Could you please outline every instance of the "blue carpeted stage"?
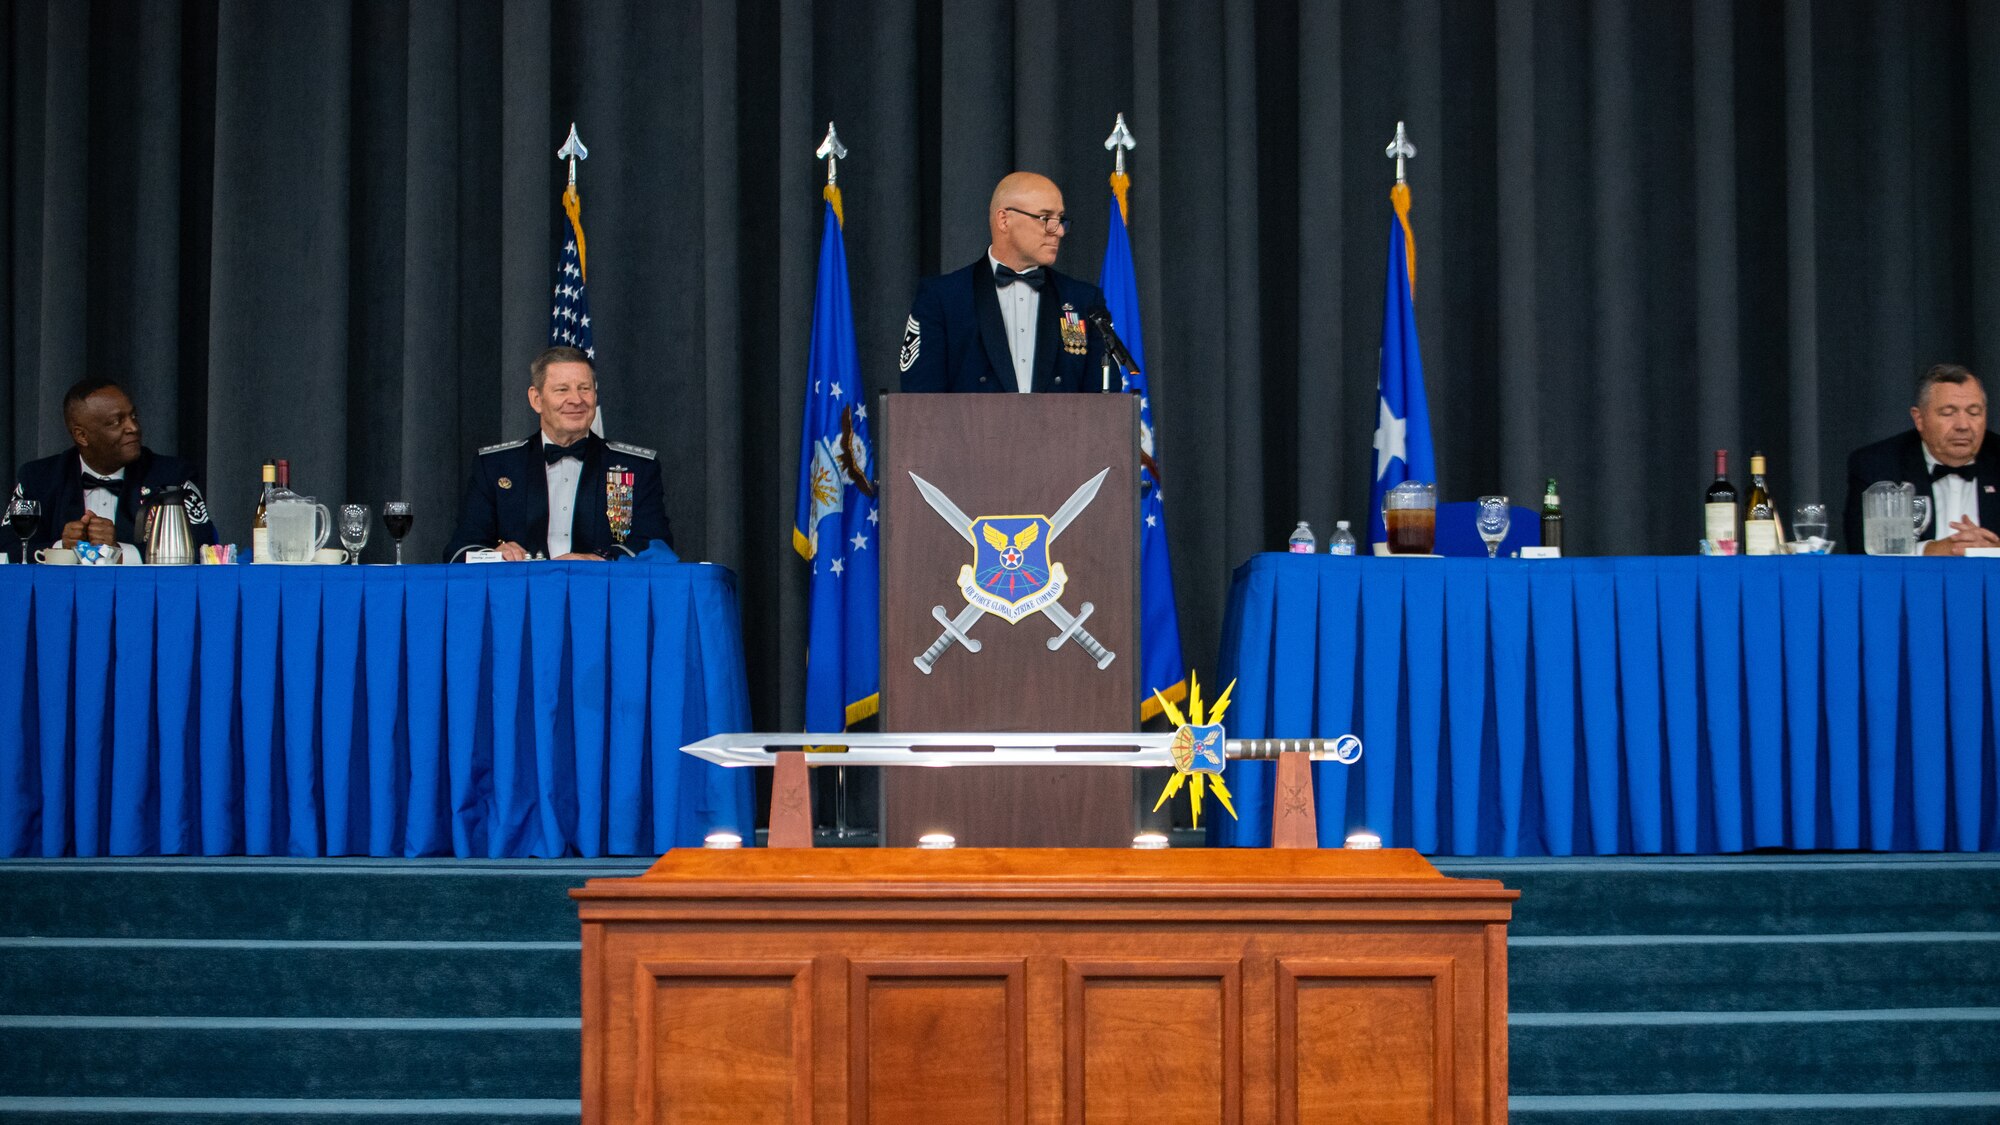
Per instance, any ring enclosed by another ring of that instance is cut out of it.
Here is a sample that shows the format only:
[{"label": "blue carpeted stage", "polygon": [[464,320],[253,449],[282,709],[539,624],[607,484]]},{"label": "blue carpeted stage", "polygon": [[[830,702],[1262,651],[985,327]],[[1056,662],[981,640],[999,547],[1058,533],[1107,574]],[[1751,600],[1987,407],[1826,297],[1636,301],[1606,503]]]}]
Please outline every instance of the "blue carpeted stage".
[{"label": "blue carpeted stage", "polygon": [[[35,1125],[220,1125],[304,1120],[329,1123],[556,1122],[578,1120],[579,934],[567,890],[592,877],[636,874],[644,861],[73,859],[0,862],[0,1120]],[[2000,858],[1987,856],[1801,855],[1696,858],[1439,859],[1446,875],[1493,877],[1523,891],[1510,936],[1511,1118],[1518,1125],[1795,1125],[1929,1125],[2000,1120]]]}]

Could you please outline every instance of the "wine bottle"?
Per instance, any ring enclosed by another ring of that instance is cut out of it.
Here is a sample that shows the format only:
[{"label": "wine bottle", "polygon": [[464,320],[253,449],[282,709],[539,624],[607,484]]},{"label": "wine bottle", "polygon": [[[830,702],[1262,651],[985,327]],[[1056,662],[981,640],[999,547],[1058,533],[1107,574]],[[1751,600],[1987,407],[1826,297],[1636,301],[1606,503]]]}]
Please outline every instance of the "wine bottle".
[{"label": "wine bottle", "polygon": [[279,459],[275,462],[276,468],[276,490],[274,495],[290,498],[297,495],[289,487],[289,463],[287,459]]},{"label": "wine bottle", "polygon": [[1727,450],[1717,450],[1715,454],[1715,478],[1706,491],[1704,508],[1705,518],[1705,534],[1713,553],[1727,555],[1737,553],[1737,493],[1727,476]]},{"label": "wine bottle", "polygon": [[251,561],[255,563],[264,563],[269,561],[268,555],[269,537],[267,518],[267,506],[273,495],[276,478],[276,463],[267,460],[262,467],[262,487],[253,520],[252,528]]},{"label": "wine bottle", "polygon": [[1761,453],[1753,453],[1751,460],[1751,483],[1744,527],[1744,548],[1747,555],[1772,555],[1778,553],[1779,536],[1776,515],[1776,506],[1771,497],[1765,481],[1766,460]]},{"label": "wine bottle", "polygon": [[1563,520],[1556,478],[1548,478],[1541,510],[1541,546],[1556,548],[1559,552],[1563,545]]}]

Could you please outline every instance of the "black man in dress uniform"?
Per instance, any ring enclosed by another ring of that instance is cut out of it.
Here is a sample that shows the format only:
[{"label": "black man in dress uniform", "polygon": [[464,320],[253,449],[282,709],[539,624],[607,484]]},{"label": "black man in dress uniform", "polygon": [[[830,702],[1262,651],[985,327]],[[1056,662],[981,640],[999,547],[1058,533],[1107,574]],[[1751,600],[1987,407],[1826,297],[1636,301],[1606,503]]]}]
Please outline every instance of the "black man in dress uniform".
[{"label": "black man in dress uniform", "polygon": [[[69,389],[63,400],[64,420],[74,446],[69,450],[21,465],[13,496],[41,503],[41,523],[26,545],[29,552],[54,545],[73,547],[82,541],[114,549],[121,563],[140,563],[136,517],[146,498],[169,488],[178,489],[195,545],[219,542],[194,466],[180,458],[154,452],[143,445],[138,414],[124,388],[106,379],[85,379]],[[0,530],[0,545],[18,560],[19,541],[10,531]]]},{"label": "black man in dress uniform", "polygon": [[593,366],[582,350],[552,346],[532,362],[529,402],[541,419],[537,432],[526,439],[481,448],[463,499],[458,525],[443,557],[452,562],[469,549],[497,548],[506,562],[535,558],[593,561],[633,556],[656,542],[672,543],[655,450],[599,438],[590,432],[598,409]]},{"label": "black man in dress uniform", "polygon": [[[1048,177],[1017,171],[1003,178],[994,190],[989,208],[989,251],[965,269],[921,281],[906,326],[900,357],[901,390],[908,392],[1094,392],[1103,389],[1101,337],[1086,322],[1105,305],[1099,288],[1052,269],[1069,226],[1060,190]],[[1120,389],[1114,372],[1110,389]]]}]

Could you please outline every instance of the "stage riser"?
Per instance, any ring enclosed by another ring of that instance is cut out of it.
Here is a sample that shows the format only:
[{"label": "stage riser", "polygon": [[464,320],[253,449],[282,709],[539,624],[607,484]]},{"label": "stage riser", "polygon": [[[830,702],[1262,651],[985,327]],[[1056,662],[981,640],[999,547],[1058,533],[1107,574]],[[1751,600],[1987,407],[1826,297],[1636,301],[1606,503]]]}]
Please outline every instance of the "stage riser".
[{"label": "stage riser", "polygon": [[1561,944],[1561,938],[1520,938],[1509,944],[1510,1001],[1514,1010],[1526,1012],[1844,1010],[2000,1006],[2000,934],[1948,936],[1845,937],[1816,941],[1778,941],[1670,938],[1644,942],[1601,944],[1601,939],[1573,939],[1590,944]]},{"label": "stage riser", "polygon": [[[492,862],[434,861],[144,860],[0,862],[0,1018],[0,1120],[27,1125],[242,1125],[308,1120],[317,1125],[557,1125],[577,1121],[579,956],[574,906],[565,893],[591,876],[636,874],[645,861]],[[1848,856],[1577,860],[1440,859],[1445,874],[1498,878],[1523,892],[1510,943],[1510,1051],[1514,1125],[1897,1125],[2000,1121],[2000,1092],[2000,1076],[2000,857]],[[259,1098],[330,1098],[307,1115],[273,1109]],[[416,1026],[341,1024],[340,1020],[442,1020]],[[203,1025],[216,1019],[293,1020],[294,1024]],[[417,1109],[384,1100],[422,1098]]]}]

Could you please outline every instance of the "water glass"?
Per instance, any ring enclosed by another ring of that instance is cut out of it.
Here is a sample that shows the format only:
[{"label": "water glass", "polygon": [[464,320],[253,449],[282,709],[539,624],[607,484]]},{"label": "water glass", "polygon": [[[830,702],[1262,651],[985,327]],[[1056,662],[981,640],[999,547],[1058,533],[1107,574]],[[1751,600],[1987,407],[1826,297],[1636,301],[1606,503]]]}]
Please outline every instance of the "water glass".
[{"label": "water glass", "polygon": [[1826,506],[1816,502],[1807,502],[1795,508],[1791,531],[1795,550],[1806,553],[1822,553],[1828,528],[1829,514]]},{"label": "water glass", "polygon": [[1922,540],[1932,521],[1932,502],[1930,497],[1925,495],[1914,495],[1912,499],[1912,520],[1916,541],[1916,553],[1922,553]]},{"label": "water glass", "polygon": [[1509,531],[1511,523],[1511,499],[1503,495],[1478,497],[1476,513],[1476,529],[1487,547],[1489,559],[1497,557],[1497,550]]},{"label": "water glass", "polygon": [[361,552],[366,545],[370,534],[372,519],[368,505],[351,503],[340,506],[338,517],[339,537],[348,554],[350,563],[358,563]]}]

